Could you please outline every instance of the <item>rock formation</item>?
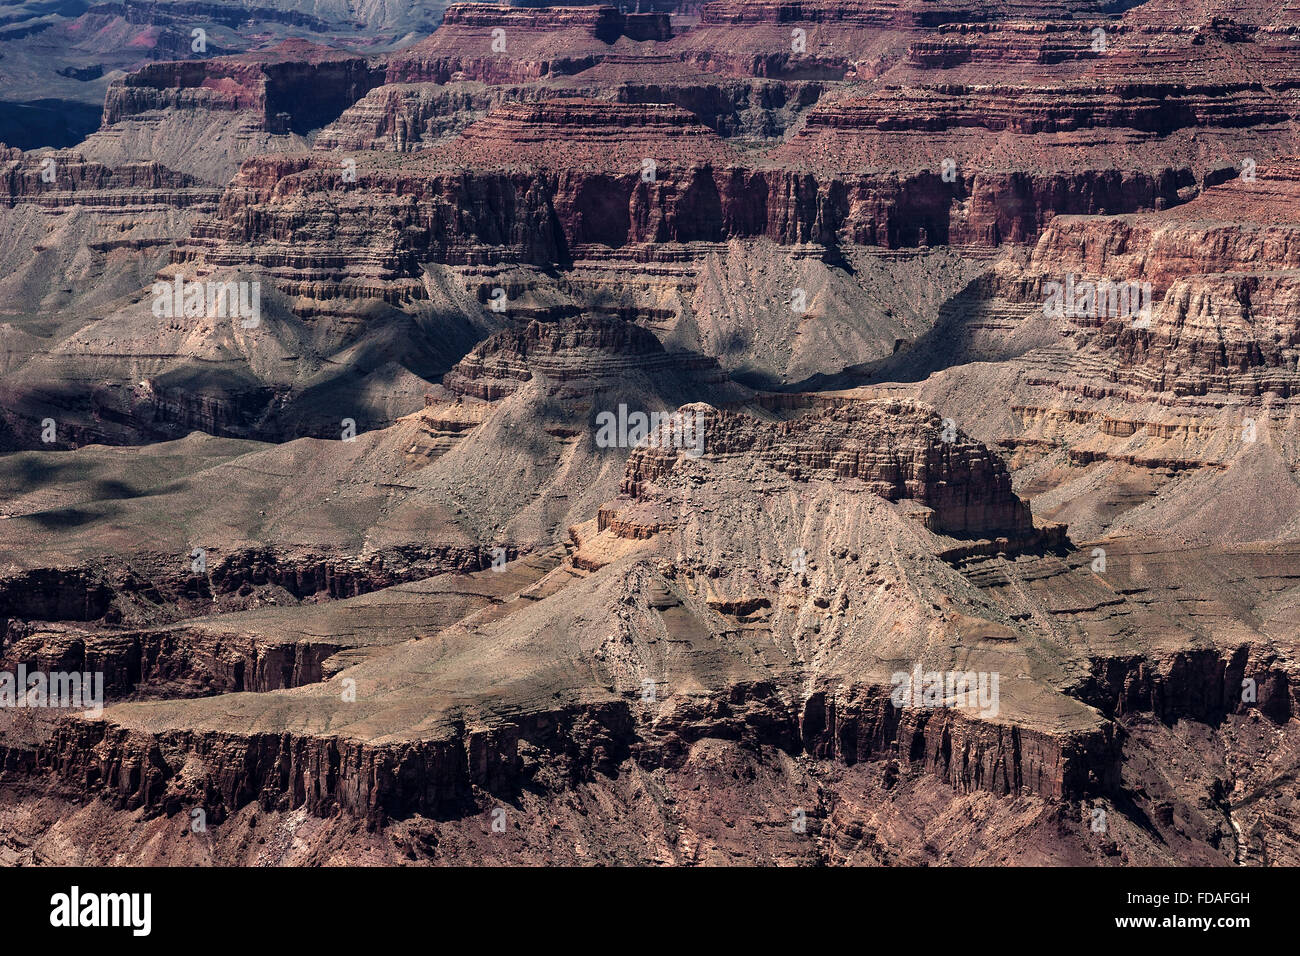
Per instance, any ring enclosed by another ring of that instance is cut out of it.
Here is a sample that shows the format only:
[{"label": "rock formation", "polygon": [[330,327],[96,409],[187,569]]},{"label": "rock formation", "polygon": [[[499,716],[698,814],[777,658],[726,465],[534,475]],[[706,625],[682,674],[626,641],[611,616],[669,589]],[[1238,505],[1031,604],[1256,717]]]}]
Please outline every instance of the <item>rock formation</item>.
[{"label": "rock formation", "polygon": [[[0,77],[96,89],[100,128],[60,138],[34,124],[0,162],[0,670],[103,673],[103,712],[0,708],[0,786],[9,815],[1,862],[304,863],[1292,864],[1300,860],[1294,784],[1300,749],[1296,622],[1300,617],[1300,149],[1300,22],[1287,4],[787,0],[639,5],[452,3],[439,25],[414,5],[353,3],[346,25],[329,9],[278,0],[254,11],[125,3],[51,13],[42,31],[0,37]],[[95,28],[99,34],[35,70],[42,43]],[[247,316],[201,294],[227,285],[257,306]],[[198,808],[212,831],[203,842],[177,836]],[[212,28],[204,56],[186,38],[201,20]],[[505,835],[484,823],[499,808],[511,822]],[[257,845],[269,825],[295,837]]]}]

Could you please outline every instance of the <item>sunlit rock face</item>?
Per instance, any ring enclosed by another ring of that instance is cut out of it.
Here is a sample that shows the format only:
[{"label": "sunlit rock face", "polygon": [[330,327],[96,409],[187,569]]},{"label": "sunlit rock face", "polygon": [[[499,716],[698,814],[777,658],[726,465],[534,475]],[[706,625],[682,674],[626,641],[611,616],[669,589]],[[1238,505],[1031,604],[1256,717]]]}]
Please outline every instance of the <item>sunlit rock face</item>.
[{"label": "sunlit rock face", "polygon": [[[1297,646],[1300,611],[1300,176],[1295,155],[1296,10],[1276,2],[1216,11],[1180,3],[760,2],[596,4],[325,4],[109,6],[0,37],[0,77],[25,98],[92,96],[100,121],[56,141],[35,112],[21,144],[0,147],[0,673],[102,675],[98,705],[9,707],[0,678],[0,786],[7,807],[0,863],[415,863],[1159,865],[1296,864]],[[196,809],[209,821],[207,842],[177,838]],[[508,805],[507,833],[484,822]],[[283,825],[294,840],[258,842]]]}]

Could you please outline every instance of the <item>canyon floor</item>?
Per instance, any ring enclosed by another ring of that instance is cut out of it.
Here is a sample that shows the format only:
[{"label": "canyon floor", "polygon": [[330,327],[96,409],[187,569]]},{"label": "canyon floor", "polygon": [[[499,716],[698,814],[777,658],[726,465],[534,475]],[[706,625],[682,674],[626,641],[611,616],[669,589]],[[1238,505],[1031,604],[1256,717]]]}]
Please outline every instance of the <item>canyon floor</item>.
[{"label": "canyon floor", "polygon": [[[0,862],[9,865],[298,865],[1297,866],[1300,854],[1300,11],[1277,2],[832,0],[555,6],[453,3],[444,11],[275,0],[256,8],[227,3],[22,6],[0,25],[0,73],[32,97],[65,59],[49,95],[103,96],[93,132],[31,126],[0,152]],[[71,674],[99,678],[103,699],[55,707],[52,688]],[[48,677],[49,695],[14,694],[10,675]],[[188,28],[210,29],[213,50],[186,47]]]}]

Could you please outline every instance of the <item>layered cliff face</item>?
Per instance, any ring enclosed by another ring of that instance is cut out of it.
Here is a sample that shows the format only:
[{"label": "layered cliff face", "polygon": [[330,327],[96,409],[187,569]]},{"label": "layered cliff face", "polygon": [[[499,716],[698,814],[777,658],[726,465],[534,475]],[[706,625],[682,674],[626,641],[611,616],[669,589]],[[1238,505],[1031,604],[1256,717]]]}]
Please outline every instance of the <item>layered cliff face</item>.
[{"label": "layered cliff face", "polygon": [[[744,403],[753,393],[729,381],[716,362],[700,355],[667,351],[651,333],[618,320],[579,320],[544,324],[535,322],[492,336],[469,354],[425,399],[421,410],[389,428],[361,434],[344,427],[335,441],[307,439],[274,445],[199,436],[154,445],[137,457],[131,449],[92,448],[70,453],[78,478],[52,493],[25,487],[23,475],[61,466],[58,452],[32,452],[6,460],[6,551],[0,594],[9,640],[39,644],[31,634],[62,634],[55,622],[75,622],[60,641],[104,639],[103,629],[118,630],[118,652],[150,657],[138,647],[154,639],[185,643],[174,623],[205,614],[230,614],[280,604],[299,616],[301,604],[348,598],[445,573],[455,589],[454,575],[488,567],[496,558],[545,551],[617,488],[626,447],[602,442],[596,424],[603,412],[665,413],[687,400]],[[305,531],[304,518],[332,500],[340,503],[335,516]],[[132,459],[148,462],[139,475],[123,473]],[[500,474],[487,488],[478,476]]]},{"label": "layered cliff face", "polygon": [[[185,258],[223,266],[242,264],[275,270],[286,293],[337,298],[339,264],[358,292],[381,296],[392,304],[421,297],[419,263],[518,262],[535,266],[571,266],[592,247],[646,246],[641,256],[665,257],[652,246],[762,239],[785,245],[846,243],[895,248],[958,240],[980,245],[1033,238],[1055,212],[1125,211],[1174,202],[1192,179],[1185,169],[1153,177],[1120,173],[1011,177],[948,182],[936,171],[851,175],[802,172],[760,162],[749,166],[715,134],[678,107],[565,99],[502,106],[446,144],[402,159],[369,153],[350,158],[356,179],[345,179],[340,164],[321,155],[249,161],[223,199],[220,219],[198,230]],[[321,253],[283,253],[284,242]],[[366,285],[382,277],[390,290]],[[328,204],[327,217],[308,211]]]},{"label": "layered cliff face", "polygon": [[[177,238],[187,232],[202,215],[214,213],[220,191],[156,162],[137,162],[114,166],[92,161],[76,150],[0,151],[0,307],[6,352],[1,368],[17,376],[19,368],[35,356],[48,356],[51,342],[84,325],[87,319],[140,289],[167,261]],[[8,376],[0,386],[5,408],[0,417],[0,447],[9,449],[39,444],[51,407],[47,396],[60,390],[58,374],[46,374],[29,389]],[[65,420],[62,433],[52,437],[59,446],[87,437]]]},{"label": "layered cliff face", "polygon": [[25,148],[74,146],[98,126],[107,90],[124,75],[158,61],[199,60],[267,50],[288,39],[298,38],[323,45],[343,44],[365,52],[384,52],[409,41],[412,30],[422,35],[434,29],[444,4],[438,0],[417,0],[399,5],[378,0],[343,2],[307,0],[263,0],[254,4],[236,0],[165,2],[154,0],[119,0],[91,3],[47,3],[42,0],[16,0],[5,5],[5,26],[0,47],[0,140]]},{"label": "layered cliff face", "polygon": [[[368,309],[444,317],[471,337],[491,330],[481,307],[501,288],[518,312],[544,319],[588,310],[638,321],[683,347],[706,350],[756,384],[794,383],[887,355],[943,318],[932,297],[955,297],[979,269],[985,249],[1035,242],[1056,215],[1114,215],[1175,206],[1245,162],[1268,165],[1289,134],[1288,48],[1216,32],[1161,31],[1102,15],[1067,21],[1055,7],[1034,8],[1034,25],[987,8],[880,9],[864,4],[795,4],[745,12],[710,6],[693,29],[633,28],[663,21],[594,7],[560,11],[471,5],[451,9],[445,30],[385,63],[291,44],[263,54],[154,66],[120,83],[121,96],[163,97],[166,106],[110,124],[88,145],[101,162],[148,149],[194,175],[220,179],[248,152],[306,145],[298,134],[360,97],[317,141],[312,159],[254,158],[232,181],[217,217],[195,228],[177,263],[200,274],[235,272],[275,286],[296,318],[330,324],[333,341],[357,341],[349,327]],[[832,79],[738,77],[720,82],[700,49],[731,56],[777,43],[785,57],[795,28],[842,50],[862,30],[879,34],[876,53]],[[167,395],[164,415],[205,427],[256,428],[257,410],[295,386],[257,372],[261,391],[222,411],[210,389]],[[514,68],[546,62],[546,79],[452,71],[434,82],[400,74],[403,63],[466,55],[481,32],[492,56]],[[918,249],[921,264],[942,244],[962,250],[952,269],[936,272],[856,250]],[[760,284],[722,289],[715,278],[759,265]],[[398,363],[427,384],[451,363]],[[1001,81],[992,86],[979,73],[996,60]],[[505,30],[508,54],[490,51],[497,30]],[[388,80],[418,80],[373,88],[381,66]],[[1161,59],[1162,83],[1151,80],[1151,56]],[[74,349],[93,348],[94,334],[77,338]]]},{"label": "layered cliff face", "polygon": [[[765,142],[786,132],[825,91],[825,84],[797,81],[773,81],[751,78],[720,79],[702,74],[677,77],[668,82],[633,61],[591,70],[581,79],[565,83],[489,84],[467,81],[451,83],[392,83],[376,88],[347,110],[313,141],[313,148],[350,151],[368,149],[404,151],[433,147],[440,140],[459,133],[506,103],[547,101],[561,95],[642,104],[669,104],[681,107],[716,133],[744,141]],[[616,95],[610,98],[611,83],[616,83]]]},{"label": "layered cliff face", "polygon": [[[668,352],[651,332],[616,319],[548,322],[531,321],[525,326],[501,332],[477,346],[444,377],[442,385],[450,393],[493,401],[513,394],[527,382],[544,382],[548,395],[566,398],[587,397],[619,388],[632,375],[668,380],[684,374],[703,386],[730,387],[726,376],[715,360],[680,352]],[[730,385],[736,398],[745,391]]]},{"label": "layered cliff face", "polygon": [[225,183],[244,157],[261,152],[303,148],[305,135],[335,120],[344,110],[382,82],[382,67],[372,65],[367,58],[315,45],[306,41],[287,41],[255,54],[153,63],[112,83],[106,90],[101,128],[83,146],[96,158],[111,162],[146,153],[212,183]]},{"label": "layered cliff face", "polygon": [[260,122],[269,133],[306,132],[326,124],[381,81],[365,58],[347,55],[299,41],[288,41],[268,51],[234,57],[150,64],[109,87],[104,106],[104,125],[110,125],[138,114],[158,110],[205,111],[251,111],[257,113]]},{"label": "layered cliff face", "polygon": [[[1032,528],[1028,505],[1012,495],[1009,472],[987,449],[962,436],[931,409],[889,401],[863,407],[847,405],[768,427],[744,415],[702,418],[703,446],[711,454],[724,455],[744,449],[769,467],[800,481],[830,475],[861,480],[885,500],[912,499],[934,512],[926,526],[954,535],[994,536],[1022,534]],[[632,454],[623,489],[634,497],[645,496],[645,487],[668,475],[681,457],[670,450],[653,449]]]},{"label": "layered cliff face", "polygon": [[84,155],[69,151],[51,151],[25,153],[19,149],[4,150],[4,197],[7,206],[34,205],[52,209],[80,206],[96,207],[168,205],[180,208],[195,204],[212,205],[217,197],[215,190],[200,183],[193,177],[170,169],[158,163],[134,163],[115,168],[87,160]]},{"label": "layered cliff face", "polygon": [[[452,4],[442,26],[394,53],[366,26],[348,52],[269,36],[111,78],[101,129],[75,150],[0,153],[0,661],[6,669],[103,671],[107,710],[94,716],[0,710],[0,785],[6,800],[0,861],[293,862],[909,863],[1238,864],[1300,861],[1290,784],[1299,755],[1295,662],[1300,590],[1298,187],[1295,13],[1283,5],[899,3],[779,1],[625,13],[609,6]],[[258,314],[185,307],[186,288],[229,282]],[[412,11],[360,4],[358,20],[405,24]],[[193,809],[207,811],[209,839],[176,839]],[[129,4],[107,17],[133,22],[153,15]],[[286,0],[279,14],[329,19]]]},{"label": "layered cliff face", "polygon": [[[1294,167],[1289,163],[1260,169],[1248,182],[1238,177],[1167,213],[1108,219],[1065,217],[1054,221],[1023,266],[1008,267],[986,289],[983,307],[1043,333],[1034,349],[1000,369],[951,369],[921,386],[917,392],[940,405],[973,409],[957,418],[980,437],[1017,450],[1024,482],[1040,504],[1088,533],[1178,534],[1196,541],[1287,539],[1295,533],[1295,508],[1300,499],[1293,437],[1296,372],[1295,277],[1292,226],[1296,194]],[[963,399],[993,390],[1011,396],[1005,408],[976,408]],[[1105,506],[1094,500],[1101,487],[1113,488]]]},{"label": "layered cliff face", "polygon": [[[1177,743],[1168,727],[1189,719],[1256,741],[1290,720],[1293,678],[1276,655],[1270,630],[1232,629],[1180,603],[1176,593],[1205,571],[1164,556],[1115,553],[1107,588],[1060,536],[1021,533],[991,541],[987,552],[934,532],[914,509],[932,493],[916,482],[885,486],[857,443],[907,456],[930,441],[930,412],[912,403],[844,401],[777,425],[688,404],[677,412],[702,417],[704,448],[697,456],[660,433],[632,454],[624,481],[637,495],[612,498],[598,520],[572,529],[574,553],[561,565],[479,572],[496,598],[437,632],[381,648],[356,643],[355,623],[447,612],[448,578],[339,603],[340,612],[311,617],[312,645],[240,656],[240,631],[276,632],[287,618],[230,619],[170,633],[213,690],[299,685],[290,691],[114,705],[100,719],[67,720],[38,745],[8,745],[8,774],[51,774],[51,795],[92,792],[110,806],[160,821],[201,806],[216,826],[236,826],[241,816],[292,812],[454,836],[501,802],[526,821],[558,799],[613,798],[617,779],[642,776],[669,795],[700,785],[703,761],[744,762],[746,752],[766,754],[768,793],[799,800],[805,784],[788,760],[803,753],[875,792],[920,793],[932,777],[960,804],[1010,794],[1036,808],[1028,820],[998,824],[1049,859],[1155,861],[1219,841],[1230,854],[1231,810],[1197,808],[1186,780],[1177,791],[1142,768]],[[898,673],[950,668],[998,678],[996,695],[979,702],[896,700]],[[811,811],[815,844],[835,857],[882,860],[843,829],[854,801],[833,786],[832,806]],[[953,455],[933,468],[934,487],[962,483],[979,459],[997,468],[997,456],[958,434]],[[1170,799],[1175,818],[1153,813],[1160,839],[1131,832],[1115,804],[1141,787],[1141,805]],[[147,669],[124,656],[124,675],[178,695],[176,660],[155,652]],[[997,514],[1007,490],[966,482],[967,513]],[[1251,838],[1278,859],[1290,851],[1267,814],[1254,819]],[[1118,823],[1104,838],[1089,835],[1087,808],[1108,807]],[[1040,843],[1039,819],[1076,819],[1055,842]],[[1243,764],[1229,771],[1241,787],[1269,772]],[[658,453],[676,462],[649,482],[645,465]],[[745,798],[724,788],[715,797],[744,816]],[[1236,699],[1246,676],[1262,689],[1247,706]],[[1214,642],[1189,656],[1185,628]],[[1206,765],[1204,783],[1218,794],[1224,771]],[[597,839],[598,858],[634,859]],[[1209,560],[1243,569],[1249,557],[1219,554]],[[414,733],[401,716],[423,714]]]},{"label": "layered cliff face", "polygon": [[673,34],[668,14],[624,14],[610,6],[534,9],[491,4],[463,3],[450,4],[436,33],[389,59],[387,81],[391,83],[431,82],[445,83],[451,80],[476,80],[493,83],[534,81],[549,76],[576,73],[596,65],[604,57],[634,47],[637,43],[669,40]]}]

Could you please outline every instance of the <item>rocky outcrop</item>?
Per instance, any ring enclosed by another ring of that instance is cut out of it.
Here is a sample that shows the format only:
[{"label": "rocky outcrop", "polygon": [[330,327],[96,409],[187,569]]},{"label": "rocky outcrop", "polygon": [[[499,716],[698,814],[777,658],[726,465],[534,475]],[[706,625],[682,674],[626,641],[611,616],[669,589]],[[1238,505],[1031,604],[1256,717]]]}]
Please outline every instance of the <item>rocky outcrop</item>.
[{"label": "rocky outcrop", "polygon": [[180,208],[191,206],[214,206],[219,196],[219,190],[206,186],[194,177],[171,169],[158,163],[133,163],[115,167],[92,161],[74,151],[26,152],[0,148],[0,203],[8,206],[29,205],[55,211],[77,206],[101,210],[142,213],[150,207],[161,206]]},{"label": "rocky outcrop", "polygon": [[936,775],[961,792],[989,791],[999,795],[1030,793],[1056,799],[1073,799],[1115,791],[1119,782],[1120,746],[1113,727],[1074,737],[1064,737],[968,718],[952,710],[899,709],[892,705],[888,688],[839,696],[818,692],[806,699],[799,723],[804,750],[815,757],[852,763],[884,758],[896,760],[903,773],[914,768]]},{"label": "rocky outcrop", "polygon": [[160,110],[233,112],[246,110],[259,116],[261,128],[273,133],[304,132],[324,126],[382,81],[382,69],[373,68],[365,58],[339,53],[301,41],[287,41],[267,52],[233,57],[153,63],[111,84],[106,97],[103,120],[105,127],[143,113]]},{"label": "rocky outcrop", "polygon": [[[890,759],[895,774],[921,771],[939,776],[957,790],[1075,800],[1117,791],[1124,733],[1112,724],[1090,735],[1061,736],[971,719],[954,710],[900,709],[891,705],[888,688],[866,686],[817,689],[791,700],[773,684],[740,684],[723,695],[686,702],[650,726],[640,725],[627,702],[613,701],[535,713],[490,725],[455,724],[444,737],[421,742],[375,745],[331,737],[179,731],[149,734],[100,721],[66,720],[48,745],[35,753],[7,752],[5,766],[22,765],[26,774],[48,767],[69,790],[82,796],[101,794],[116,806],[150,815],[204,807],[214,823],[254,800],[267,810],[302,808],[321,817],[341,812],[367,819],[373,825],[414,814],[434,816],[474,813],[485,799],[510,799],[530,785],[554,788],[615,771],[627,759],[649,769],[681,767],[694,742],[714,737],[849,764]],[[1227,662],[1207,655],[1173,661],[1165,673],[1140,667],[1143,685],[1164,687],[1154,714],[1164,721],[1213,717],[1199,704],[1194,672],[1225,677],[1245,666],[1244,653]],[[1136,662],[1096,661],[1096,695],[1121,682],[1133,690]],[[1122,713],[1152,713],[1154,700],[1134,697]],[[1286,679],[1276,674],[1269,685],[1273,702],[1287,699]]]},{"label": "rocky outcrop", "polygon": [[9,573],[0,578],[0,621],[65,621],[137,624],[158,618],[159,604],[189,611],[220,609],[222,603],[238,603],[254,591],[275,591],[294,600],[347,598],[447,571],[470,572],[491,564],[490,553],[476,549],[434,548],[369,557],[365,559],[292,552],[269,547],[244,549],[235,553],[206,555],[202,573],[192,571],[189,557],[135,554],[126,561],[97,560],[95,568],[44,568]]},{"label": "rocky outcrop", "polygon": [[[591,167],[609,171],[627,163],[640,172],[643,161],[679,163],[717,161],[729,156],[713,133],[686,110],[667,104],[614,103],[600,100],[565,98],[541,102],[505,104],[465,130],[456,144],[455,158],[471,166],[520,166],[553,167],[557,165],[556,146],[563,141],[568,149],[563,165],[572,169]],[[652,182],[658,173],[653,168],[646,173]]]},{"label": "rocky outcrop", "polygon": [[[457,134],[508,102],[542,102],[563,94],[585,99],[602,98],[629,104],[677,105],[718,135],[768,139],[782,136],[827,90],[826,84],[800,81],[786,82],[738,78],[720,81],[662,82],[621,82],[613,98],[595,77],[588,84],[562,90],[538,85],[483,85],[472,83],[392,83],[373,89],[315,138],[312,148],[345,151],[377,149],[401,152],[435,147],[441,140]],[[624,136],[635,136],[638,130],[624,126]]]},{"label": "rocky outcrop", "polygon": [[714,359],[688,353],[668,352],[651,332],[629,323],[616,320],[581,319],[552,322],[530,322],[524,327],[498,333],[478,345],[443,378],[443,387],[452,393],[494,402],[511,394],[523,383],[537,379],[546,383],[548,394],[569,399],[616,388],[621,378],[630,372],[666,376],[685,372],[704,386],[723,385],[728,378]]},{"label": "rocky outcrop", "polygon": [[[1225,461],[1256,437],[1250,427],[1242,439],[1243,422],[1280,420],[1286,402],[1299,392],[1300,327],[1293,318],[1300,291],[1294,272],[1300,255],[1288,211],[1298,207],[1300,187],[1293,165],[1263,168],[1249,181],[1235,178],[1166,213],[1107,219],[1069,216],[1053,220],[1023,270],[1008,268],[990,288],[992,294],[1051,313],[1072,344],[1042,352],[1027,382],[1042,394],[1014,403],[1020,420],[1035,431],[1051,417],[1072,433],[1076,429],[1052,412],[1050,393],[1099,405],[1072,409],[1073,419],[1107,438],[1070,452],[1081,463],[1108,457],[1100,448],[1145,443],[1153,447],[1146,455],[1129,448],[1125,460],[1149,467],[1202,467]],[[1169,410],[1157,421],[1142,404],[1148,402]],[[1219,409],[1240,409],[1226,418],[1216,418]]]},{"label": "rocky outcrop", "polygon": [[648,768],[680,766],[692,742],[711,737],[736,738],[748,744],[853,763],[882,758],[896,758],[900,767],[938,774],[959,790],[1074,798],[1114,788],[1118,750],[1114,739],[1069,741],[972,723],[950,713],[899,712],[890,707],[887,695],[854,693],[851,703],[816,692],[796,708],[782,702],[772,686],[737,687],[727,694],[680,709],[643,737],[626,702],[615,701],[527,715],[495,726],[454,726],[444,738],[404,744],[371,745],[345,739],[285,735],[184,732],[145,734],[101,722],[67,721],[30,763],[53,771],[68,789],[84,795],[101,794],[115,806],[152,815],[204,807],[213,823],[255,800],[266,810],[302,808],[321,817],[343,812],[378,824],[419,813],[428,816],[458,815],[476,811],[484,798],[508,799],[541,780],[550,788],[613,772],[627,759]]},{"label": "rocky outcrop", "polygon": [[1276,724],[1286,724],[1297,712],[1296,687],[1284,664],[1270,655],[1255,653],[1246,645],[1227,655],[1213,650],[1177,652],[1164,661],[1141,656],[1093,659],[1090,676],[1076,691],[1108,715],[1120,719],[1136,714],[1151,714],[1167,724],[1186,718],[1217,726],[1229,715],[1256,707]]},{"label": "rocky outcrop", "polygon": [[581,72],[599,63],[609,53],[635,43],[670,40],[673,31],[667,13],[621,13],[612,6],[525,8],[482,3],[454,3],[448,6],[438,32],[389,59],[386,83],[438,82],[473,80],[490,83],[518,83]]},{"label": "rocky outcrop", "polygon": [[595,772],[610,772],[628,753],[632,730],[627,704],[611,702],[523,716],[516,722],[493,728],[454,726],[444,738],[393,745],[374,745],[343,739],[294,735],[177,732],[152,736],[101,723],[68,722],[38,759],[77,790],[102,793],[122,809],[142,809],[151,814],[205,806],[216,822],[253,800],[266,807],[302,808],[321,816],[342,811],[376,824],[417,813],[432,816],[464,813],[473,806],[476,788],[508,798],[544,768],[549,777],[578,781]]},{"label": "rocky outcrop", "polygon": [[[1298,508],[1294,397],[1300,387],[1300,177],[1286,157],[1300,105],[1294,16],[1277,6],[1233,13],[1056,0],[784,0],[655,5],[652,14],[527,4],[453,4],[435,33],[380,59],[293,43],[258,54],[151,65],[111,85],[101,133],[42,180],[39,153],[0,153],[1,287],[16,314],[0,323],[4,447],[33,449],[1,461],[0,663],[106,674],[109,702],[100,718],[0,713],[4,799],[64,801],[126,830],[124,860],[179,813],[204,807],[214,828],[266,813],[392,827],[379,842],[407,847],[504,803],[548,822],[529,831],[559,846],[553,820],[613,806],[619,861],[720,859],[733,842],[688,834],[682,819],[762,834],[732,859],[756,859],[792,795],[811,810],[805,862],[932,861],[971,834],[1024,862],[1031,816],[1059,859],[1254,861],[1237,806],[1293,771]],[[151,310],[150,283],[179,277],[259,281],[265,310],[258,328]],[[1105,282],[1151,286],[1150,315],[1046,307],[1053,289]],[[899,672],[993,677],[1000,701],[893,699]],[[1295,810],[1282,801],[1262,819],[1270,855],[1294,858]],[[1106,838],[1077,826],[1081,801],[1118,808]],[[55,447],[163,438],[198,429],[174,448]],[[672,833],[673,852],[655,858],[637,830]],[[61,73],[69,83],[98,83],[108,62]],[[130,2],[100,16],[145,18]],[[355,17],[390,16],[364,0]]]},{"label": "rocky outcrop", "polygon": [[1153,176],[1112,172],[1049,175],[995,174],[949,183],[936,172],[846,175],[742,165],[716,136],[677,107],[566,101],[507,105],[468,130],[447,150],[421,151],[403,164],[376,153],[356,156],[356,181],[344,181],[337,162],[316,154],[248,160],[222,199],[218,218],[200,225],[175,261],[263,270],[288,295],[377,297],[395,306],[424,297],[419,262],[457,264],[519,262],[543,266],[570,265],[585,246],[621,247],[763,239],[785,245],[846,243],[894,248],[954,241],[986,246],[1033,239],[1055,213],[1126,212],[1174,201],[1191,176],[1186,170]]},{"label": "rocky outcrop", "polygon": [[99,632],[70,630],[34,629],[21,638],[11,634],[0,654],[9,672],[24,666],[28,672],[102,673],[105,702],[116,702],[136,696],[179,698],[248,691],[263,692],[306,685],[322,679],[325,662],[342,649],[341,643],[329,641],[265,641],[254,634],[183,627]]},{"label": "rocky outcrop", "polygon": [[[743,414],[705,410],[697,427],[702,433],[705,459],[749,458],[796,481],[823,478],[863,481],[874,494],[891,501],[913,500],[933,511],[926,525],[948,534],[977,537],[1024,533],[1033,529],[1029,506],[1012,493],[1010,475],[1002,461],[981,444],[957,432],[954,422],[946,422],[930,408],[908,402],[885,401],[836,407],[774,425]],[[686,452],[653,438],[649,447],[637,448],[630,457],[621,491],[633,499],[653,494],[652,487],[672,472]]]}]

